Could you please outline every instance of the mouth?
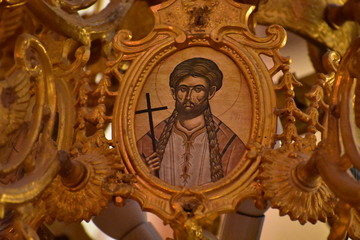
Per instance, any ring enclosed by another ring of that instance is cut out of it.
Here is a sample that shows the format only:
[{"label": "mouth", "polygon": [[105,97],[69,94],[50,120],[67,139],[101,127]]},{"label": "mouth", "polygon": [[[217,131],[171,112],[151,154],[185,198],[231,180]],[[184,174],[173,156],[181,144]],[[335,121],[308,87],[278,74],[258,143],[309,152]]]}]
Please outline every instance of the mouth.
[{"label": "mouth", "polygon": [[194,103],[190,102],[186,102],[183,104],[185,108],[193,108],[194,107]]}]

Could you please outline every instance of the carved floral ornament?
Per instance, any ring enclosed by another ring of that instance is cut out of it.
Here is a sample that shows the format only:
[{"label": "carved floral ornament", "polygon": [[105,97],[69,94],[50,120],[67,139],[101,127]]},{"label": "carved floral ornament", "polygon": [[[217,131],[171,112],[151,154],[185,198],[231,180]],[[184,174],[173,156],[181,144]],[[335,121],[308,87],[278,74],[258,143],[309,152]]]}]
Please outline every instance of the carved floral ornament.
[{"label": "carved floral ornament", "polygon": [[[357,193],[359,185],[346,171],[352,166],[358,167],[358,151],[355,134],[358,115],[358,79],[359,43],[352,35],[356,28],[351,24],[330,33],[349,36],[345,43],[353,41],[340,63],[340,55],[333,52],[326,55],[324,61],[326,72],[320,73],[317,80],[305,95],[309,103],[305,110],[300,109],[295,100],[295,88],[302,85],[291,72],[289,59],[278,54],[286,41],[286,31],[279,25],[269,25],[263,38],[253,34],[253,14],[263,14],[258,18],[265,22],[272,18],[262,12],[273,7],[265,2],[255,6],[228,0],[171,0],[152,7],[155,23],[150,33],[144,39],[132,40],[131,32],[119,26],[132,2],[113,1],[98,13],[88,18],[78,16],[78,11],[93,5],[98,1],[0,1],[1,27],[0,45],[4,48],[0,66],[0,152],[2,156],[0,163],[0,234],[10,239],[39,239],[37,231],[43,222],[51,223],[55,220],[70,222],[88,220],[97,215],[111,202],[121,206],[124,199],[136,199],[144,210],[155,213],[174,229],[174,239],[204,239],[203,228],[211,224],[220,214],[234,211],[246,199],[253,199],[259,208],[268,204],[301,223],[330,222],[332,227],[329,239],[343,239],[347,233],[354,239],[359,239],[359,210]],[[11,29],[5,23],[6,15],[24,22],[31,19],[29,26],[13,25]],[[309,34],[305,28],[298,31],[331,48],[333,41]],[[300,121],[306,125],[305,134],[300,135],[296,125]],[[297,29],[283,17],[279,15],[280,22],[291,29]],[[105,138],[105,129],[112,127],[112,140]],[[273,62],[269,67],[262,60],[266,57]],[[318,145],[315,135],[319,131],[322,139]],[[281,119],[283,131],[279,132],[277,122]],[[282,102],[276,96],[277,92],[285,97]],[[24,31],[28,32],[17,37],[15,33]],[[310,23],[318,22],[313,14]],[[278,82],[272,80],[275,76],[281,75]],[[337,14],[331,13],[328,22]],[[276,140],[281,146],[274,148]],[[321,25],[328,24],[322,18]],[[347,48],[341,45],[340,52]],[[15,57],[8,57],[10,51]]]}]

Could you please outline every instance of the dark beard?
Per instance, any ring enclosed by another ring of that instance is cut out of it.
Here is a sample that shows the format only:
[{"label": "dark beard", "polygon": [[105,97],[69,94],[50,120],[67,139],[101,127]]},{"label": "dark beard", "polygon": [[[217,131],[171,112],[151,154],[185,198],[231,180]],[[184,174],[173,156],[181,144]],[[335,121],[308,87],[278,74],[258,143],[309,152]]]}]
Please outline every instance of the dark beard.
[{"label": "dark beard", "polygon": [[[200,115],[203,114],[204,110],[208,108],[209,107],[209,103],[208,100],[205,101],[199,104],[195,104],[190,101],[186,101],[183,103],[176,101],[176,105],[175,107],[178,113],[178,118],[185,120],[186,119],[191,119]],[[193,108],[187,109],[186,110],[185,104],[188,104],[186,103],[190,103],[192,107]]]}]

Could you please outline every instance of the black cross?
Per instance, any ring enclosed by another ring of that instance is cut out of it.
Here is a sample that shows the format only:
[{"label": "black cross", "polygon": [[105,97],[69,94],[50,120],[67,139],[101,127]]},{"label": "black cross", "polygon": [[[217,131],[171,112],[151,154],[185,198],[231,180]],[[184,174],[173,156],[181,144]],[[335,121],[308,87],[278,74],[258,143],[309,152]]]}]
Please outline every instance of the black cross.
[{"label": "black cross", "polygon": [[154,127],[153,122],[152,112],[169,109],[167,107],[167,106],[155,108],[151,108],[150,94],[148,93],[146,93],[146,95],[147,109],[141,110],[136,111],[135,114],[148,113],[149,122],[150,128],[150,133],[152,141],[153,152],[155,152],[157,151],[156,142],[154,131]]},{"label": "black cross", "polygon": [[[153,120],[152,113],[153,112],[167,109],[167,106],[163,107],[153,108],[151,108],[150,94],[148,93],[146,93],[146,95],[147,109],[141,110],[136,111],[135,114],[148,113],[149,122],[150,128],[150,136],[151,134],[153,152],[155,152],[157,151],[155,135],[154,130]],[[159,170],[155,171],[155,176],[158,177],[159,177]]]}]

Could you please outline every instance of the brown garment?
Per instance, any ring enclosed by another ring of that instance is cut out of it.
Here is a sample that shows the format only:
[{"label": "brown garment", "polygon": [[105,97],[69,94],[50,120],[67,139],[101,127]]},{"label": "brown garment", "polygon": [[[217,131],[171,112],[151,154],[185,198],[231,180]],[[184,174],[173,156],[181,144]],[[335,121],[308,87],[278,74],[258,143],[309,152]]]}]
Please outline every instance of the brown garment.
[{"label": "brown garment", "polygon": [[[215,124],[215,129],[217,136],[219,147],[220,156],[222,161],[222,166],[225,176],[233,169],[243,156],[245,149],[245,145],[237,135],[228,127],[217,118],[218,117],[212,116]],[[145,162],[145,157],[147,157],[153,153],[152,145],[152,141],[150,131],[137,141],[138,151]],[[168,119],[166,119],[157,125],[154,130],[155,136],[156,146]]]}]

